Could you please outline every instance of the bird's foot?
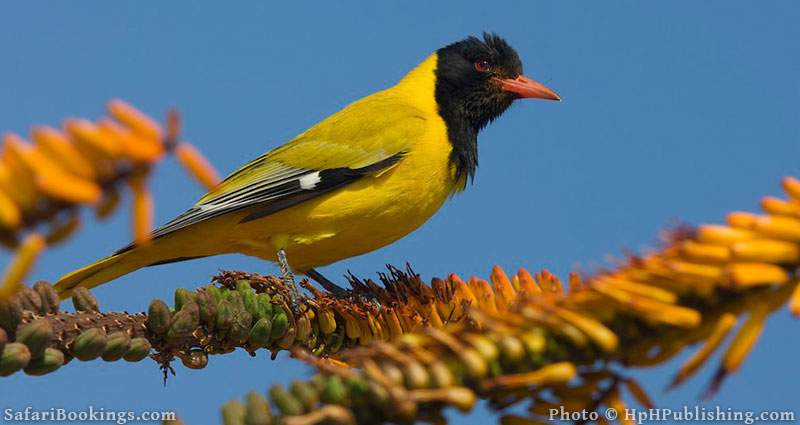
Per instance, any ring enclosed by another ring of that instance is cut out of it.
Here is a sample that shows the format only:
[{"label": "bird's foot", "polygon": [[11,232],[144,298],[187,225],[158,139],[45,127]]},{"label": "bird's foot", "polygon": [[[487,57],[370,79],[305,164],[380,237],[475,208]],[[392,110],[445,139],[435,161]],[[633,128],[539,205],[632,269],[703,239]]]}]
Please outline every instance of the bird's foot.
[{"label": "bird's foot", "polygon": [[285,251],[282,249],[276,253],[281,274],[281,278],[284,284],[290,292],[290,306],[295,313],[299,312],[299,304],[300,292],[294,278],[294,275],[288,263]]}]

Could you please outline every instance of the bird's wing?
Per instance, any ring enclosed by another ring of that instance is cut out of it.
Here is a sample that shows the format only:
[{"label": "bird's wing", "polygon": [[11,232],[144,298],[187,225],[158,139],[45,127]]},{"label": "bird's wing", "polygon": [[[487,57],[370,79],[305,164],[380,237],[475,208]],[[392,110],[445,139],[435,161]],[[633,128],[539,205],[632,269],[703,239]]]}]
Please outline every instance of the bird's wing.
[{"label": "bird's wing", "polygon": [[[366,119],[358,107],[362,100],[329,117],[288,143],[265,154],[236,171],[190,209],[155,231],[151,237],[159,238],[175,231],[224,214],[252,207],[253,211],[241,220],[246,222],[274,213],[344,186],[364,176],[385,170],[396,164],[425,130],[425,118],[415,110],[399,114],[396,104],[392,113],[380,104],[373,105],[370,116],[375,119]],[[133,246],[127,246],[117,253],[129,250]]]}]

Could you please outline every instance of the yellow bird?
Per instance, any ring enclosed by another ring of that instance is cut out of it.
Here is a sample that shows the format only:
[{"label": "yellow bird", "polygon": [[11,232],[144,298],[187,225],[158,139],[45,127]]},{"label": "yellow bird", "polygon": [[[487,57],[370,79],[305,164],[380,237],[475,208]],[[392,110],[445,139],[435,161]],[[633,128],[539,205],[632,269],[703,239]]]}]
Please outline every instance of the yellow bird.
[{"label": "yellow bird", "polygon": [[277,262],[286,281],[294,288],[293,272],[305,274],[338,295],[347,293],[317,272],[314,268],[379,249],[409,234],[429,219],[451,195],[463,190],[477,168],[477,135],[482,128],[505,111],[516,98],[561,99],[554,91],[522,75],[522,64],[515,50],[499,36],[485,33],[482,40],[473,36],[437,50],[392,87],[372,94],[345,107],[283,145],[255,159],[225,179],[218,187],[201,198],[193,207],[154,232],[152,242],[141,246],[129,245],[106,258],[61,277],[55,286],[63,298],[79,286],[92,288],[143,267],[227,253],[240,253]]}]

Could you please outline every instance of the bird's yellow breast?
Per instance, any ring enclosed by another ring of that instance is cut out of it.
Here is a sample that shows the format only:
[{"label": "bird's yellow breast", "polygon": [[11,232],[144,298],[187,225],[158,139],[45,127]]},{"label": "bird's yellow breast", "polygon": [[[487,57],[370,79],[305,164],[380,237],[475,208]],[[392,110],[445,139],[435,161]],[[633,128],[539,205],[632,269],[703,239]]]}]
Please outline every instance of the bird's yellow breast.
[{"label": "bird's yellow breast", "polygon": [[[368,175],[345,187],[266,217],[235,227],[230,237],[230,244],[235,251],[273,260],[277,249],[284,248],[291,265],[298,272],[371,251],[396,241],[416,229],[431,217],[460,185],[454,181],[454,173],[450,161],[452,146],[448,140],[446,125],[439,115],[434,97],[436,56],[434,54],[405,77],[398,85],[357,102],[361,106],[380,103],[380,110],[388,114],[395,113],[390,105],[397,105],[398,120],[408,118],[404,115],[410,106],[424,123],[422,131],[412,140],[403,141],[406,145],[402,159],[392,167],[373,175]],[[347,108],[338,114],[349,113]],[[338,117],[334,115],[330,119],[334,122]]]}]

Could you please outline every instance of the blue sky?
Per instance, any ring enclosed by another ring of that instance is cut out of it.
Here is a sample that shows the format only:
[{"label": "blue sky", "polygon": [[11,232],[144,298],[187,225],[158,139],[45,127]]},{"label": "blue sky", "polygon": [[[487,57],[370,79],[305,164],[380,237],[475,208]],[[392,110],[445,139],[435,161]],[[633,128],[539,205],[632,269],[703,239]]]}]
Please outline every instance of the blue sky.
[{"label": "blue sky", "polygon": [[[760,196],[779,193],[779,177],[798,173],[800,130],[800,5],[790,1],[574,2],[377,2],[238,2],[224,5],[208,2],[85,2],[22,2],[0,6],[0,130],[26,133],[33,123],[57,124],[67,116],[97,117],[108,98],[119,97],[156,116],[174,104],[184,113],[185,137],[200,147],[223,174],[276,146],[353,100],[392,84],[437,47],[488,29],[505,36],[522,56],[527,74],[559,91],[564,102],[520,101],[480,136],[480,166],[473,187],[450,202],[419,231],[385,249],[322,269],[332,278],[349,270],[369,276],[386,264],[410,262],[425,278],[449,273],[488,275],[491,266],[548,268],[559,273],[603,264],[609,254],[652,246],[660,229],[677,219],[692,223],[720,221],[731,209],[755,210]],[[178,375],[163,388],[157,366],[147,361],[136,364],[73,363],[51,376],[35,378],[20,375],[0,381],[1,408],[49,407],[176,411],[191,424],[213,423],[223,401],[309,375],[309,369],[295,361],[275,361],[239,353],[211,358],[208,368],[197,373],[177,365]],[[797,324],[784,310],[771,319],[762,340],[740,372],[729,380],[715,400],[704,404],[755,410],[796,407],[797,376]],[[142,270],[95,291],[105,309],[140,311],[155,297],[171,300],[175,287],[198,287],[220,268],[275,273],[273,265],[241,256],[227,256]],[[123,211],[104,223],[90,223],[74,240],[45,254],[33,277],[52,280],[129,242],[128,213]],[[203,193],[171,159],[159,166],[154,190],[158,222],[165,222],[195,201]],[[678,362],[638,373],[661,406],[695,405],[710,370],[673,393],[661,392]],[[481,407],[458,423],[483,424],[494,415]]]}]

